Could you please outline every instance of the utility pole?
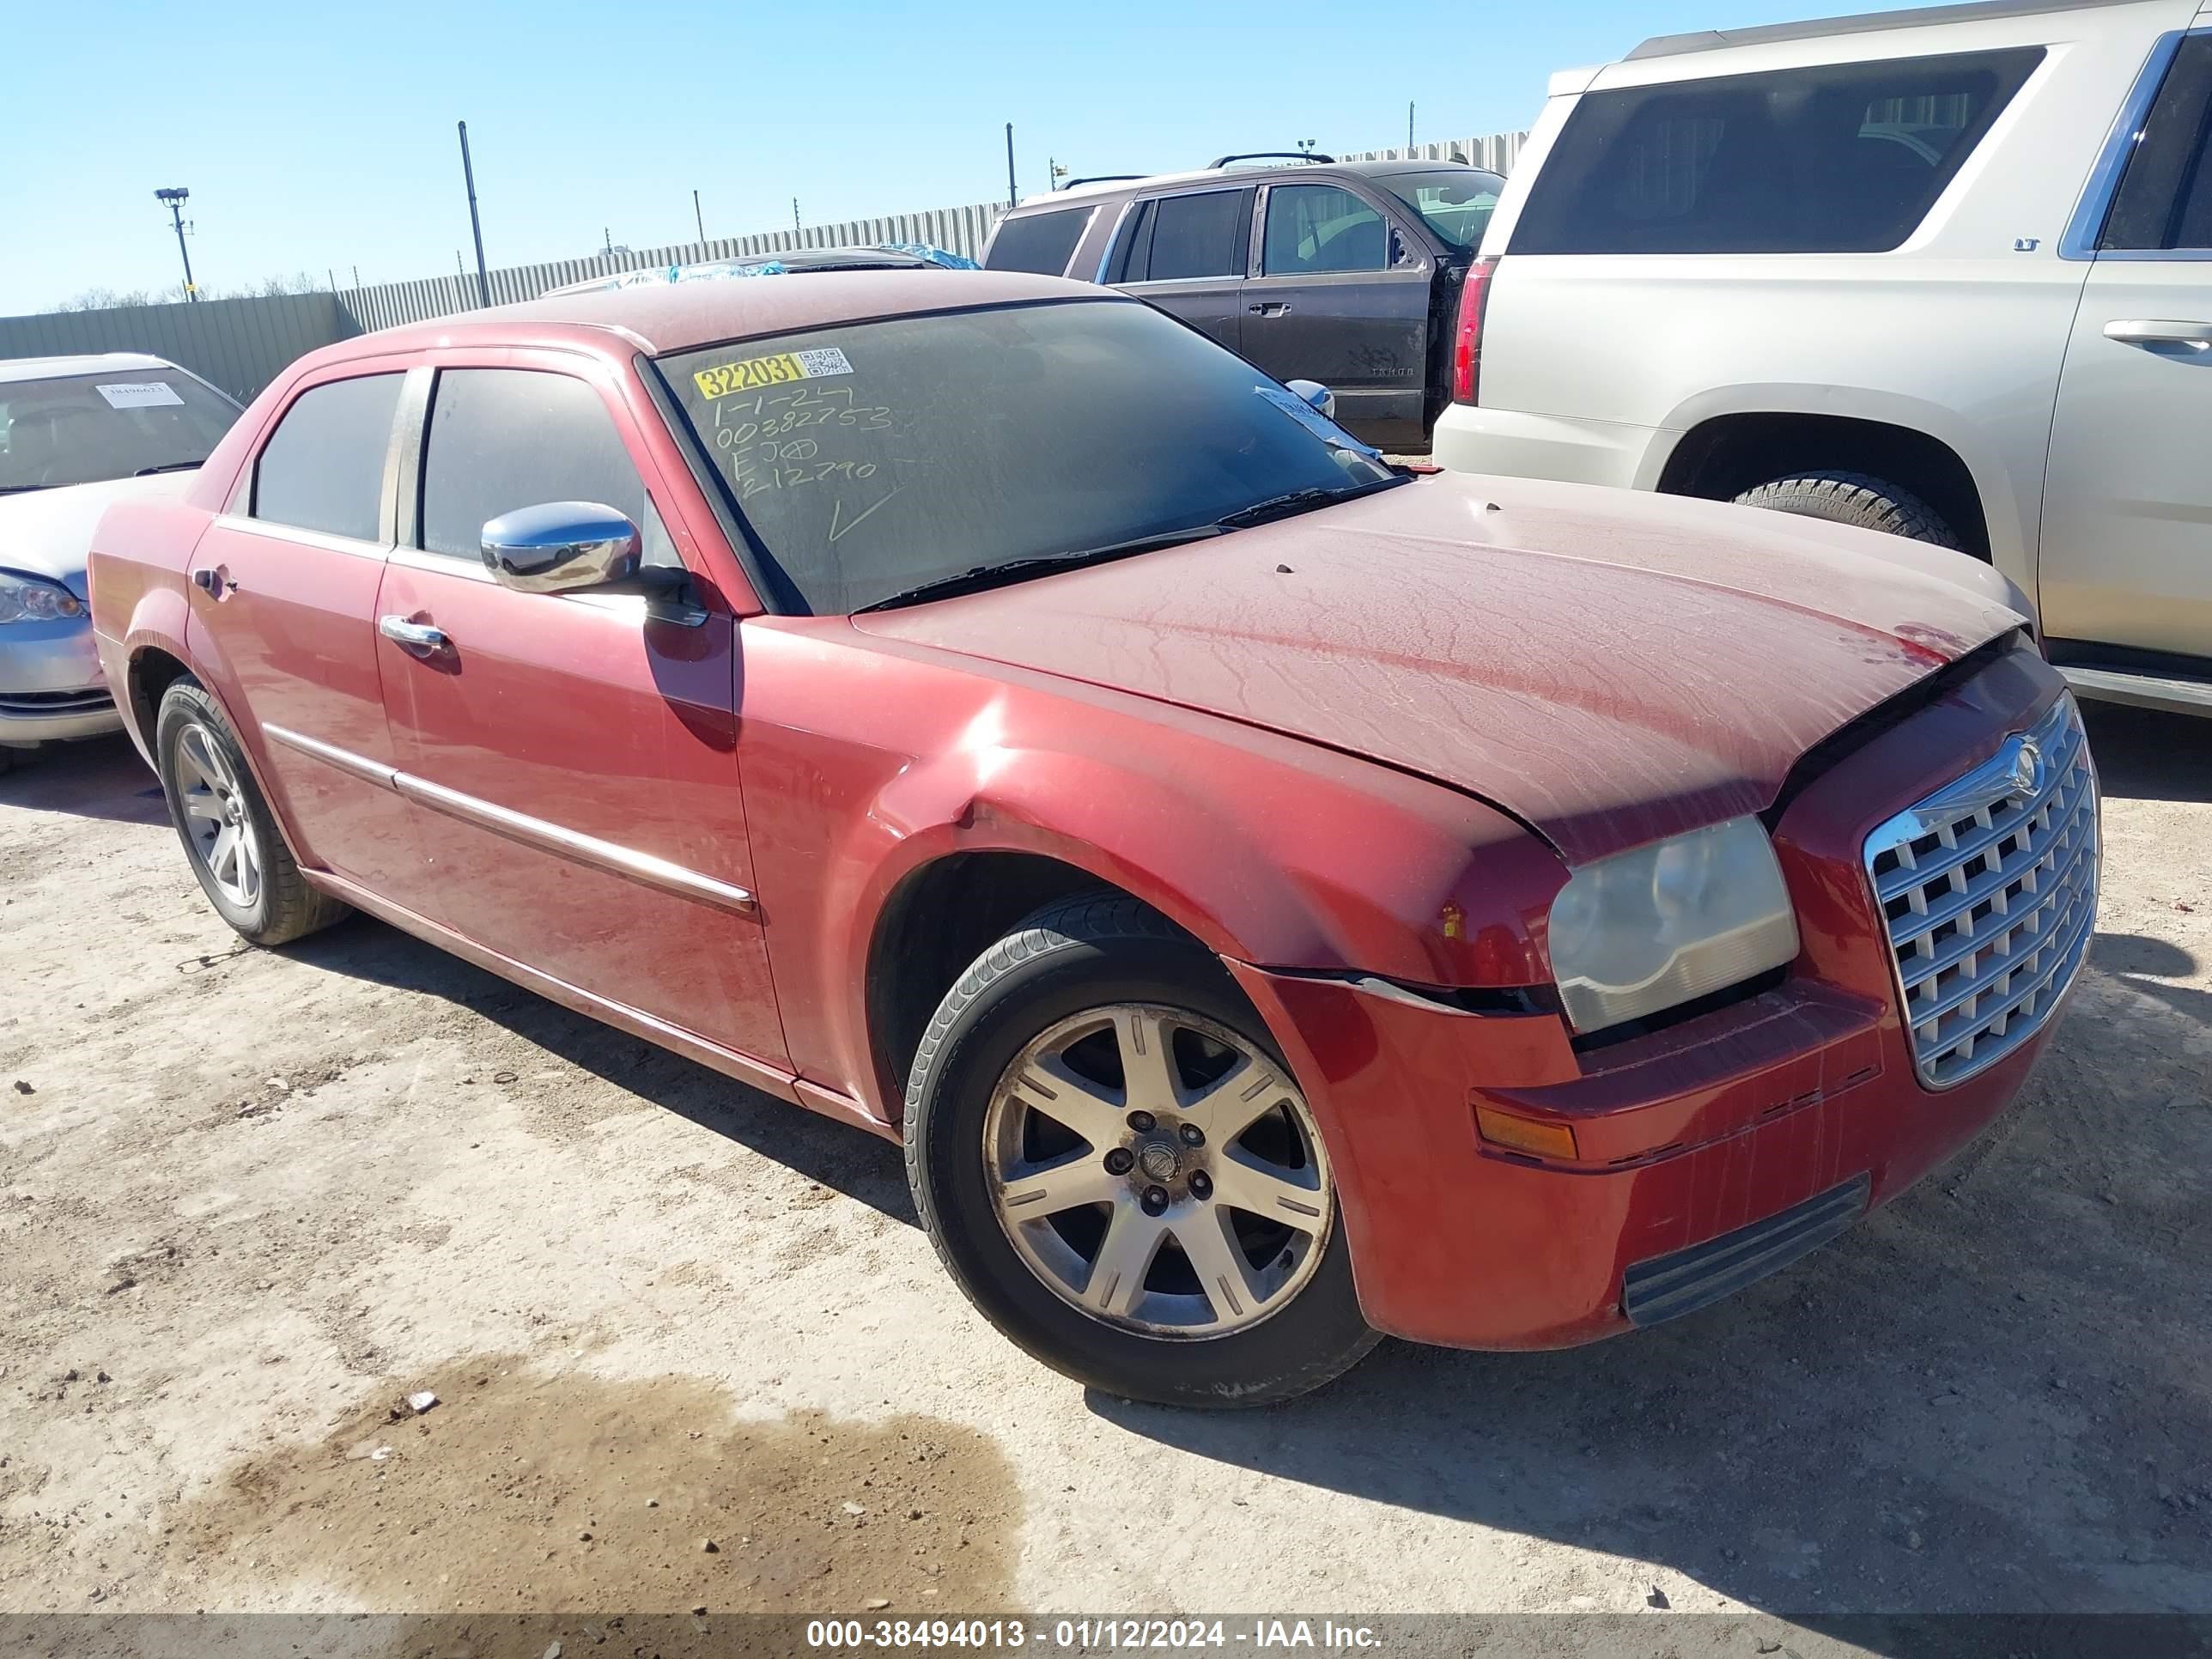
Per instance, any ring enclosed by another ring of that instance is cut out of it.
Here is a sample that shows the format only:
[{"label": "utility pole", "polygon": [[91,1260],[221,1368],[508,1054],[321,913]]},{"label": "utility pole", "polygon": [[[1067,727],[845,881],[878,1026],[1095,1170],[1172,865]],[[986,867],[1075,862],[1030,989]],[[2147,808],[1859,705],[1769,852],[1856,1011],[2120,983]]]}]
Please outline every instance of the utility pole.
[{"label": "utility pole", "polygon": [[184,290],[188,302],[198,302],[199,295],[191,271],[185,240],[185,226],[181,217],[181,206],[189,198],[189,190],[182,187],[167,187],[155,190],[156,198],[169,206],[182,259],[185,278]]},{"label": "utility pole", "polygon": [[698,242],[703,246],[706,242],[703,227],[703,217],[700,204],[699,192],[696,188],[692,191],[695,210],[695,220],[697,228]]},{"label": "utility pole", "polygon": [[798,234],[801,229],[799,200],[795,196],[793,199],[793,215],[794,234]]},{"label": "utility pole", "polygon": [[1414,103],[1409,100],[1407,116],[1407,146],[1409,160],[1414,147]]},{"label": "utility pole", "polygon": [[1018,206],[1018,189],[1016,180],[1013,125],[1010,122],[1006,125],[1006,133],[1009,210]]},{"label": "utility pole", "polygon": [[352,266],[353,285],[357,290],[362,285],[357,264]]},{"label": "utility pole", "polygon": [[487,309],[489,306],[489,285],[483,252],[477,195],[474,185],[472,166],[465,119],[457,123],[464,167],[477,260],[480,304]]},{"label": "utility pole", "polygon": [[337,291],[335,278],[334,268],[326,268],[329,281],[330,291],[334,294]]}]

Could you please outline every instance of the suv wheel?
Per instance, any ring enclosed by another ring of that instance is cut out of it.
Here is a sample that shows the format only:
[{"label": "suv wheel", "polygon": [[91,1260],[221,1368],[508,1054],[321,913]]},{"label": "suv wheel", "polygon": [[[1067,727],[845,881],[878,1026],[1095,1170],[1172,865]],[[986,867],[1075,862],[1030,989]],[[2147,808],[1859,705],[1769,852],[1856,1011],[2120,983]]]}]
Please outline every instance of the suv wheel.
[{"label": "suv wheel", "polygon": [[1012,1341],[1067,1376],[1119,1396],[1178,1405],[1258,1405],[1290,1398],[1332,1381],[1379,1340],[1360,1316],[1325,1151],[1310,1109],[1255,1013],[1212,955],[1136,900],[1095,896],[1033,916],[976,959],[941,1004],[917,1052],[906,1097],[906,1160],[918,1212],[940,1256],[969,1298]]},{"label": "suv wheel", "polygon": [[214,699],[195,681],[179,678],[165,692],[157,714],[155,750],[164,795],[191,868],[213,907],[234,930],[251,943],[266,946],[285,944],[328,926],[349,913],[347,906],[306,884],[249,769],[234,731]]},{"label": "suv wheel", "polygon": [[1887,532],[1955,550],[1961,545],[1954,530],[1927,502],[1908,490],[1873,476],[1851,471],[1815,471],[1794,474],[1762,483],[1734,497],[1737,502]]}]

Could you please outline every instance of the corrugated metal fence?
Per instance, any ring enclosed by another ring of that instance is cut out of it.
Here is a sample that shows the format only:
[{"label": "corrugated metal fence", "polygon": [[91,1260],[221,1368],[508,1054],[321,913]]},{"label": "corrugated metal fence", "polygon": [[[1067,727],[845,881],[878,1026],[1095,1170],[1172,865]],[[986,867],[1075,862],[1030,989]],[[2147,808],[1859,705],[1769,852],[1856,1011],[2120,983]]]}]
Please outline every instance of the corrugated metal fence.
[{"label": "corrugated metal fence", "polygon": [[1510,172],[1528,136],[1524,131],[1418,144],[1410,149],[1402,147],[1344,155],[1338,159],[1347,161],[1392,160],[1462,161],[1503,175]]},{"label": "corrugated metal fence", "polygon": [[146,352],[182,365],[246,403],[300,355],[364,330],[336,294],[311,294],[131,307],[0,319],[0,358],[118,351]]},{"label": "corrugated metal fence", "polygon": [[[477,279],[471,273],[369,286],[337,292],[0,318],[0,358],[112,350],[147,351],[179,362],[246,402],[256,395],[296,356],[316,347],[369,331],[472,310],[479,305]],[[493,304],[530,301],[552,287],[634,270],[781,252],[803,248],[893,241],[926,243],[977,258],[1003,206],[991,202],[862,220],[489,270],[487,280]],[[1525,135],[1516,131],[1359,153],[1341,159],[1461,159],[1504,173],[1516,158]]]},{"label": "corrugated metal fence", "polygon": [[[796,249],[895,241],[929,244],[976,258],[1002,207],[996,204],[982,204],[656,248],[623,251],[583,258],[492,270],[486,274],[494,305],[532,300],[552,287],[635,270],[779,253]],[[480,304],[477,279],[472,273],[343,290],[337,297],[364,328],[381,328],[475,308]]]}]

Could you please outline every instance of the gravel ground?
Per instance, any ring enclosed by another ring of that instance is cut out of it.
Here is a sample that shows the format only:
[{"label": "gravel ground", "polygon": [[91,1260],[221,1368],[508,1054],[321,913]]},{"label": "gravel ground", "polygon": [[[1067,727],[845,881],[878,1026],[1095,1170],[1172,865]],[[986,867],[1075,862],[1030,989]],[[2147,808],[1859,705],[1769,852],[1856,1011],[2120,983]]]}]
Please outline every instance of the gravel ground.
[{"label": "gravel ground", "polygon": [[1958,1163],[1826,1250],[1727,1304],[1660,1330],[1576,1352],[1492,1357],[1388,1345],[1334,1390],[1272,1413],[1194,1416],[1093,1396],[1024,1360],[965,1308],[914,1224],[895,1148],[746,1091],[361,918],[283,954],[243,951],[200,899],[137,757],[118,740],[66,751],[0,781],[0,1611],[609,1609],[1208,1611],[1759,1611],[1810,1621],[1855,1611],[2212,1610],[2212,1237],[2203,1221],[2212,1136],[2212,726],[2106,708],[2091,714],[2106,784],[2107,885],[2087,980],[2020,1112]]}]

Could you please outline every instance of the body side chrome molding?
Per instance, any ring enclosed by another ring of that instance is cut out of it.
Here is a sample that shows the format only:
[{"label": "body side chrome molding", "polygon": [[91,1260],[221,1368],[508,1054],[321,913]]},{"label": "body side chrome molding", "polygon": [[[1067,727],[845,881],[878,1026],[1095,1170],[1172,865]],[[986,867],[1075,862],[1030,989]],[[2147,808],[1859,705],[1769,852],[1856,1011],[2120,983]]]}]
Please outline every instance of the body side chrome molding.
[{"label": "body side chrome molding", "polygon": [[276,725],[264,725],[263,731],[273,741],[319,759],[349,775],[393,790],[411,801],[515,842],[681,896],[759,920],[758,901],[750,891],[652,855],[592,837],[442,786]]},{"label": "body side chrome molding", "polygon": [[396,769],[274,724],[264,723],[262,732],[272,741],[321,760],[349,775],[386,788],[396,788]]}]

